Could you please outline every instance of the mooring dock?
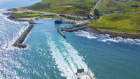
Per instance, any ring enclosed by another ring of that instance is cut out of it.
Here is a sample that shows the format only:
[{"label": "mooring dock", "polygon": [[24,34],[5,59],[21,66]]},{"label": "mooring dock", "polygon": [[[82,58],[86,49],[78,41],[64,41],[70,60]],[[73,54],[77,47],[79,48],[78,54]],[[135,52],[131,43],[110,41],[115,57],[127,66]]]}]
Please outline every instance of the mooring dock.
[{"label": "mooring dock", "polygon": [[91,22],[90,20],[78,21],[80,22],[76,21],[69,21],[67,20],[63,23],[67,22],[66,23],[70,22],[71,23],[75,23],[70,27],[61,27],[57,28],[57,30],[65,39],[66,36],[62,33],[65,32],[72,32],[85,29],[86,28],[88,28],[85,26]]}]

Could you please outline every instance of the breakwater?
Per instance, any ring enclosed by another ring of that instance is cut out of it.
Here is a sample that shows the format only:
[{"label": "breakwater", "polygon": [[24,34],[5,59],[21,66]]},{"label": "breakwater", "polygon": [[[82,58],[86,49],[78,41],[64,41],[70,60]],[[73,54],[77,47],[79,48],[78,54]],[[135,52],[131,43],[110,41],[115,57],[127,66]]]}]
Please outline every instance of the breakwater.
[{"label": "breakwater", "polygon": [[21,48],[26,48],[27,46],[23,44],[22,44],[26,38],[28,34],[29,34],[31,30],[34,26],[32,23],[22,34],[14,43],[13,46]]},{"label": "breakwater", "polygon": [[61,35],[65,38],[67,37],[63,34],[62,29],[58,28],[57,29],[57,30],[60,34]]},{"label": "breakwater", "polygon": [[[84,26],[88,24],[92,21],[90,20],[77,21],[73,20],[66,19],[62,19],[56,22],[62,23],[67,23],[74,24],[70,27],[65,27],[57,28],[57,30],[65,39],[66,37],[63,33],[63,31],[68,32],[72,32],[85,29],[86,28],[88,27]],[[61,22],[59,22],[59,21],[60,21]]]},{"label": "breakwater", "polygon": [[62,31],[68,32],[72,32],[85,29],[86,28],[88,28],[86,26],[82,26],[80,27],[74,27],[66,28],[62,28]]},{"label": "breakwater", "polygon": [[14,12],[18,11],[17,10],[13,8],[14,9],[9,9],[6,11],[10,11],[12,12],[4,13],[2,14],[7,15],[9,16],[7,18],[14,21],[23,22],[27,22],[31,25],[26,29],[25,30],[18,39],[14,42],[13,46],[20,48],[25,48],[28,46],[23,44],[23,43],[25,40],[27,36],[30,32],[31,30],[34,26],[34,24],[39,24],[41,23],[36,23],[33,21],[37,18],[15,18],[14,16]]}]

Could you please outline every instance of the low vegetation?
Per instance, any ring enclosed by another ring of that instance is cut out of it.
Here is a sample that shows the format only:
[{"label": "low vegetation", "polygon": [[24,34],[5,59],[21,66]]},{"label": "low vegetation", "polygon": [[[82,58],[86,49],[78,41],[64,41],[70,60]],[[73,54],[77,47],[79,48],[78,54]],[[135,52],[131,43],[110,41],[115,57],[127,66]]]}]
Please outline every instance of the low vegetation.
[{"label": "low vegetation", "polygon": [[30,18],[34,17],[43,18],[58,18],[63,19],[64,18],[66,19],[77,20],[77,21],[84,20],[79,18],[67,16],[58,16],[54,14],[48,15],[44,15],[43,13],[37,12],[26,12],[28,13],[24,12],[22,13],[15,13],[14,16],[16,18]]},{"label": "low vegetation", "polygon": [[129,1],[125,2],[116,1],[108,0],[103,0],[100,4],[98,8],[100,10],[104,10],[113,11],[117,11],[130,12],[140,12],[140,2],[136,1],[128,2]]},{"label": "low vegetation", "polygon": [[33,10],[46,12],[50,12],[62,14],[66,14],[77,15],[84,15],[84,16],[89,14],[90,12],[93,8],[98,0],[45,0],[45,1],[37,3],[33,5],[27,7],[28,9]]},{"label": "low vegetation", "polygon": [[[124,2],[108,0],[103,0],[100,4],[97,11],[93,14],[96,15],[96,14],[100,15],[99,13],[103,14],[108,14],[108,15],[100,17],[98,20],[98,18],[96,19],[91,23],[86,26],[92,27],[96,27],[97,28],[109,30],[116,31],[125,32],[140,33],[140,2],[135,1],[129,2]],[[93,9],[95,5],[98,0],[45,0],[45,1],[37,3],[33,5],[26,7],[24,7],[24,9],[27,8],[32,11],[36,11],[51,12],[55,13],[64,14],[77,15],[88,16],[89,14]],[[73,17],[52,15],[45,15],[41,13],[22,13],[20,14],[18,13],[13,16],[19,18],[26,17],[38,17],[38,16],[42,18],[62,18],[76,20],[83,20]],[[101,11],[103,10],[107,12],[105,12]]]},{"label": "low vegetation", "polygon": [[43,16],[43,13],[35,12],[27,12],[29,13],[24,12],[22,13],[15,13],[14,16],[16,18],[28,18],[32,17]]},{"label": "low vegetation", "polygon": [[97,28],[110,30],[115,31],[127,32],[140,33],[140,14],[132,15],[133,14],[129,15],[123,15],[117,14],[113,14],[109,16],[104,16],[96,21],[87,25],[90,27],[96,27]]}]

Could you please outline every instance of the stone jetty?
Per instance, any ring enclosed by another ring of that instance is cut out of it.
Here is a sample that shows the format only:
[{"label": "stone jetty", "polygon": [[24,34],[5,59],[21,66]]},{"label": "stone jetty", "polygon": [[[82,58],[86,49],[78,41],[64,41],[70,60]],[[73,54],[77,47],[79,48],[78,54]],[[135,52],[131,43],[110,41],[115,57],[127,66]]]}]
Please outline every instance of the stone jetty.
[{"label": "stone jetty", "polygon": [[34,26],[35,25],[31,24],[30,25],[22,34],[14,43],[13,46],[21,48],[26,48],[27,46],[23,44],[23,43],[27,36],[30,32],[31,30]]}]

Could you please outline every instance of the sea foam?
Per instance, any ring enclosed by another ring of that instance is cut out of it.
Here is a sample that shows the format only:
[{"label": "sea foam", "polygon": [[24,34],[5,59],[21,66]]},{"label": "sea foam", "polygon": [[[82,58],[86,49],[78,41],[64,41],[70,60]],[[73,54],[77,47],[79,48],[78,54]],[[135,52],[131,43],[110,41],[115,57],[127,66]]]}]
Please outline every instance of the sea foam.
[{"label": "sea foam", "polygon": [[[47,42],[49,46],[51,52],[52,52],[51,54],[55,61],[58,68],[61,72],[61,76],[63,76],[67,78],[68,79],[77,79],[76,75],[75,74],[77,71],[77,69],[81,69],[82,68],[86,71],[90,71],[87,66],[85,62],[84,62],[82,57],[78,55],[78,54],[77,50],[72,47],[72,45],[71,45],[62,38],[57,39],[59,40],[59,41],[57,42],[52,39],[53,34],[52,36],[51,33],[47,33],[47,38],[48,36]],[[88,78],[89,77],[85,78],[88,79]],[[59,42],[59,46],[58,43],[58,42]]]},{"label": "sea foam", "polygon": [[135,44],[140,45],[140,39],[136,39],[126,38],[119,37],[111,38],[109,34],[104,34],[106,35],[93,33],[89,31],[85,31],[81,30],[76,32],[75,33],[76,36],[80,36],[85,37],[89,39],[95,39],[102,42],[113,42],[118,43],[119,42],[123,42],[131,44]]}]

